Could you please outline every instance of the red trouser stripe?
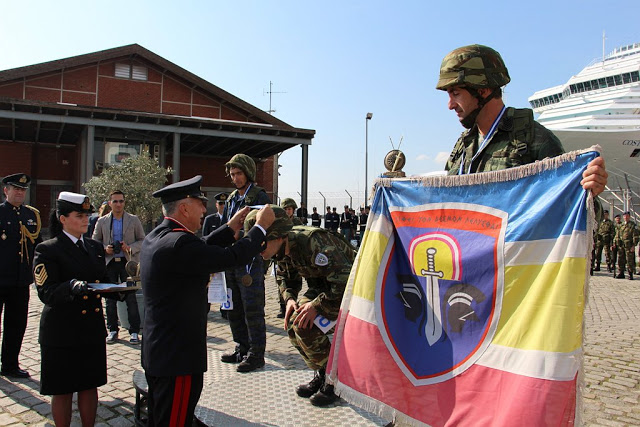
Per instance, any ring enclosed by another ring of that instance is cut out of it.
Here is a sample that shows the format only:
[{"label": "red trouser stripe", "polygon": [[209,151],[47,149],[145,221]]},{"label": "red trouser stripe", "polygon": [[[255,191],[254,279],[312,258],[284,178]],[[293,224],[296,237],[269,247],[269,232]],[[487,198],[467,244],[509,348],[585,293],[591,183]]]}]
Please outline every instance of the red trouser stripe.
[{"label": "red trouser stripe", "polygon": [[183,376],[177,376],[175,382],[174,394],[169,427],[175,427],[184,426],[189,400],[191,384],[191,375],[185,375]]}]

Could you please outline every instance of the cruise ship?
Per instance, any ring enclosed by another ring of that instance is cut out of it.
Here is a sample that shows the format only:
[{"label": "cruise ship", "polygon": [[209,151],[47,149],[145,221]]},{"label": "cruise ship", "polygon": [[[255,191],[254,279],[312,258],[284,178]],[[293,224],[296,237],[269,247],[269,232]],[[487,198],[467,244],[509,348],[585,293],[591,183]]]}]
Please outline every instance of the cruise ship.
[{"label": "cruise ship", "polygon": [[535,92],[528,100],[535,113],[539,114],[537,120],[556,134],[567,151],[582,149],[597,144],[601,146],[609,176],[609,191],[603,194],[615,212],[630,210],[640,213],[640,42],[617,48],[603,58],[594,60],[576,75],[572,77],[564,84]]}]

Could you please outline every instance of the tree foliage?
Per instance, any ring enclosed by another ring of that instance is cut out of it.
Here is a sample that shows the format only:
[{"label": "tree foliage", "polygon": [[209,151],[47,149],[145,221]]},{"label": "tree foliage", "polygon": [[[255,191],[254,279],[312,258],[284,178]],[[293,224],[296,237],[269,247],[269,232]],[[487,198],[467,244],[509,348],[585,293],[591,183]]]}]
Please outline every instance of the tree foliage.
[{"label": "tree foliage", "polygon": [[151,158],[148,152],[144,152],[140,155],[128,158],[118,165],[105,168],[101,175],[93,177],[88,182],[83,184],[90,199],[96,208],[103,201],[107,201],[110,193],[115,190],[121,190],[125,195],[126,202],[125,211],[137,215],[143,224],[147,223],[161,216],[161,203],[159,199],[153,197],[152,193],[164,186],[168,175],[172,173],[171,168],[162,168],[155,159]]}]

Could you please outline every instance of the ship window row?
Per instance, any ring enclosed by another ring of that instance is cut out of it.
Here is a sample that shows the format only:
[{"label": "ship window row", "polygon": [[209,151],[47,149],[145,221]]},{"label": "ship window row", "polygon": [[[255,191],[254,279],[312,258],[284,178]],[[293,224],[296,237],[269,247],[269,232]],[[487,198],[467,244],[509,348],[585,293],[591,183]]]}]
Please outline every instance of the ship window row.
[{"label": "ship window row", "polygon": [[583,82],[572,84],[565,88],[563,92],[547,96],[530,101],[531,106],[534,108],[545,106],[557,103],[573,94],[581,93],[589,91],[611,87],[619,86],[640,81],[640,71],[634,71],[629,73],[623,73],[618,75],[610,76]]},{"label": "ship window row", "polygon": [[640,81],[640,75],[639,71],[633,71],[633,72],[614,75],[588,81],[576,83],[571,85],[564,90],[565,97],[571,94],[580,93],[592,90],[618,86],[626,84]]},{"label": "ship window row", "polygon": [[530,101],[530,105],[534,108],[536,108],[553,104],[560,102],[563,98],[563,93],[559,93],[547,96]]}]

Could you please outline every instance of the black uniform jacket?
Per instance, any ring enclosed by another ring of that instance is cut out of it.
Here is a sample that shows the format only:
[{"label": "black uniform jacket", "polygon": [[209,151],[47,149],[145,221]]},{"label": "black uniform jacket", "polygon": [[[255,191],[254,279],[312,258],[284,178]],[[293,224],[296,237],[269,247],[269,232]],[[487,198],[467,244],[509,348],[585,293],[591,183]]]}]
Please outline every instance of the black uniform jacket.
[{"label": "black uniform jacket", "polygon": [[264,233],[255,226],[241,239],[231,246],[221,247],[234,242],[233,231],[225,224],[201,240],[171,219],[166,218],[163,222],[146,236],[142,246],[140,265],[145,308],[144,335],[142,346],[142,365],[148,375],[160,377],[184,375],[206,372],[207,368],[206,332],[208,307],[207,286],[211,273],[248,264],[261,250],[261,246],[265,239]]},{"label": "black uniform jacket", "polygon": [[209,234],[216,229],[221,225],[222,216],[217,212],[212,214],[205,217],[202,230],[202,235],[205,236]]},{"label": "black uniform jacket", "polygon": [[107,334],[102,307],[102,293],[91,290],[88,295],[72,296],[71,291],[71,283],[75,280],[85,281],[89,283],[108,282],[106,274],[105,256],[102,244],[91,239],[84,238],[85,252],[74,244],[69,237],[63,233],[42,243],[36,247],[34,263],[34,278],[39,297],[44,304],[40,322],[39,342],[43,345],[64,347],[79,346],[104,343]]},{"label": "black uniform jacket", "polygon": [[27,286],[33,281],[32,270],[32,264],[35,246],[43,240],[39,235],[33,243],[27,237],[26,244],[27,250],[25,254],[21,245],[21,224],[25,225],[29,232],[34,233],[37,229],[37,221],[35,212],[23,205],[16,207],[6,201],[0,204],[0,285],[3,289]]}]

